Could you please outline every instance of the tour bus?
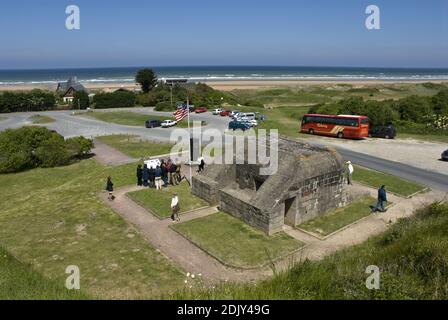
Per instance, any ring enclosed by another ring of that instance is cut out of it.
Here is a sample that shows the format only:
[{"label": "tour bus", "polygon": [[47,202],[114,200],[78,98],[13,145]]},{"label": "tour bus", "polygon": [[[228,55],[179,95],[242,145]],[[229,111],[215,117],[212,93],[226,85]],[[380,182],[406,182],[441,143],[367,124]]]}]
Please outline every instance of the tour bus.
[{"label": "tour bus", "polygon": [[359,139],[368,137],[369,133],[369,120],[367,116],[344,115],[337,115],[305,114],[302,121],[301,132],[304,133],[332,136],[340,138],[346,138]]}]

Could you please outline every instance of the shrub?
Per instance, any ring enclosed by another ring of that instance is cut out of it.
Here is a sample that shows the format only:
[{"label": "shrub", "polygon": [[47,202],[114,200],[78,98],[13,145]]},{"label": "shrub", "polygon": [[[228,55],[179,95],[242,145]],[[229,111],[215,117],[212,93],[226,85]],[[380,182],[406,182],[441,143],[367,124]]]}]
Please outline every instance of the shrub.
[{"label": "shrub", "polygon": [[131,107],[135,106],[136,97],[134,93],[132,92],[121,91],[117,91],[112,93],[100,93],[94,96],[93,101],[95,108],[101,109],[108,108]]},{"label": "shrub", "polygon": [[[74,97],[73,103],[75,108],[81,107],[79,108],[83,109],[86,109],[90,107],[90,101],[89,97],[87,93],[82,91],[78,91],[80,92],[75,92]],[[78,106],[78,102],[79,100],[79,104]]]},{"label": "shrub", "polygon": [[80,136],[82,137],[77,137],[71,138],[66,141],[67,147],[70,153],[73,157],[81,157],[87,154],[91,153],[91,150],[94,146],[93,141],[84,137]]},{"label": "shrub", "polygon": [[155,109],[157,111],[173,111],[175,107],[170,104],[172,103],[168,102],[163,101],[165,102],[160,102],[156,104]]},{"label": "shrub", "polygon": [[50,110],[55,108],[56,104],[56,99],[53,93],[40,90],[36,89],[29,92],[6,92],[0,93],[0,113],[16,112],[37,111]]},{"label": "shrub", "polygon": [[17,129],[9,129],[0,133],[0,173],[10,173],[38,167],[51,167],[69,164],[72,158],[88,151],[91,146],[86,138],[74,138],[67,141],[59,134],[44,127],[36,127],[25,127]]}]

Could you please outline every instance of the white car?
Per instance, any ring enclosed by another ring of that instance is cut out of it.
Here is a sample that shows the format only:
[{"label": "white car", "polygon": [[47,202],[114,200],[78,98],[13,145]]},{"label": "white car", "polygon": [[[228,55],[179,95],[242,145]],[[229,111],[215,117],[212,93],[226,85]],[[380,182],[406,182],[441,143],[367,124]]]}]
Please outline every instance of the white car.
[{"label": "white car", "polygon": [[244,122],[248,124],[252,127],[256,127],[258,126],[258,122],[259,121],[255,120],[245,117],[239,117],[235,119],[237,120],[235,121],[239,121]]},{"label": "white car", "polygon": [[161,122],[161,127],[163,128],[167,128],[175,126],[177,123],[176,121],[172,120],[165,120]]},{"label": "white car", "polygon": [[213,115],[218,115],[224,110],[220,108],[216,108],[218,109],[214,109],[212,112]]}]

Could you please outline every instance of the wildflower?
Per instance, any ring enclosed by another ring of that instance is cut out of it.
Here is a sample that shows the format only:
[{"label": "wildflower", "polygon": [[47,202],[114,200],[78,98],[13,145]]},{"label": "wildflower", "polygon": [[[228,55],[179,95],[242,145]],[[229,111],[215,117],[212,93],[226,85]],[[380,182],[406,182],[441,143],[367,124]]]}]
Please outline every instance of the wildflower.
[{"label": "wildflower", "polygon": [[189,272],[185,275],[188,277],[190,277],[190,273]]}]

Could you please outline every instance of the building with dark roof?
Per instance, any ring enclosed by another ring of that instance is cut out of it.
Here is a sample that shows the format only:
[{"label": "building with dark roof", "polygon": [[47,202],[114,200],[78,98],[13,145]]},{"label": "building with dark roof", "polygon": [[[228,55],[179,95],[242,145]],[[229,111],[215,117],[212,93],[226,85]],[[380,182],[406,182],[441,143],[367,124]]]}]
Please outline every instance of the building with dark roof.
[{"label": "building with dark roof", "polygon": [[76,92],[84,92],[88,93],[88,89],[84,87],[81,83],[77,81],[77,76],[73,76],[69,78],[67,82],[58,83],[58,85],[56,91],[62,94],[63,100],[65,103],[69,103],[73,102],[74,96]]}]

